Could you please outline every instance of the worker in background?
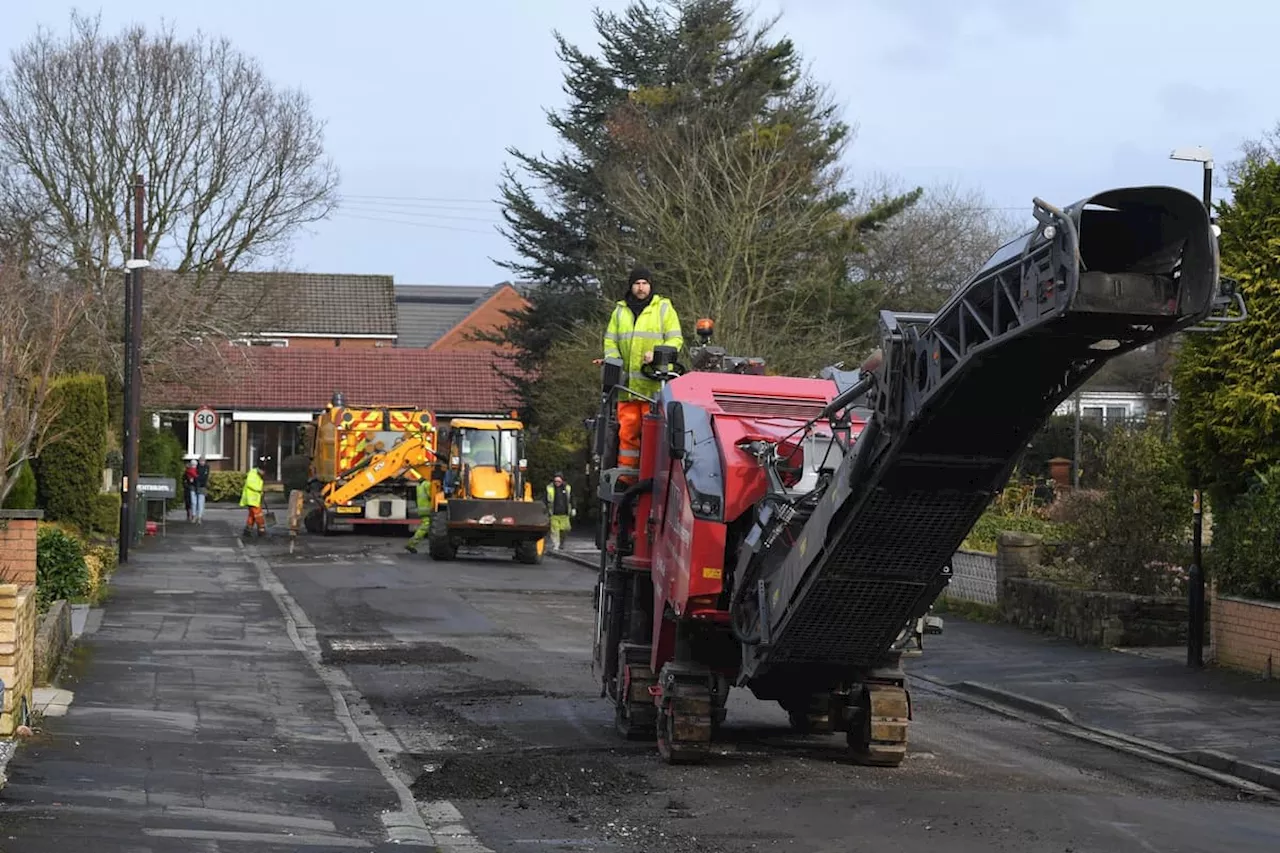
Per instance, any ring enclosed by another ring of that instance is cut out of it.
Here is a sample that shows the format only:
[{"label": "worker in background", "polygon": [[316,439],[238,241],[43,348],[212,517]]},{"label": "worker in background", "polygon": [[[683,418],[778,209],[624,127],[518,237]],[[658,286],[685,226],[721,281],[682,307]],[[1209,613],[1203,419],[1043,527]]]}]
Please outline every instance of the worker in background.
[{"label": "worker in background", "polygon": [[572,503],[571,487],[565,480],[562,473],[556,471],[552,480],[547,486],[545,499],[550,516],[550,548],[557,551],[561,549],[562,537],[571,529],[571,520],[577,513]]},{"label": "worker in background", "polygon": [[262,507],[264,486],[264,473],[265,457],[260,457],[253,467],[247,472],[240,500],[240,506],[248,509],[243,536],[247,538],[256,526],[258,537],[266,536],[265,518]]},{"label": "worker in background", "polygon": [[[628,290],[624,298],[616,303],[604,336],[604,358],[620,358],[623,362],[623,385],[650,397],[656,396],[661,383],[646,377],[640,372],[642,365],[652,361],[654,347],[660,344],[682,349],[683,337],[677,313],[669,299],[654,293],[649,270],[639,267],[631,271],[628,278]],[[619,423],[618,467],[639,469],[641,425],[648,403],[620,389],[617,414]],[[619,482],[633,481],[632,476],[622,476]]]},{"label": "worker in background", "polygon": [[434,492],[434,481],[429,477],[423,476],[418,479],[415,488],[415,499],[420,521],[409,542],[405,544],[405,549],[411,553],[417,553],[417,543],[427,536],[430,529]]}]

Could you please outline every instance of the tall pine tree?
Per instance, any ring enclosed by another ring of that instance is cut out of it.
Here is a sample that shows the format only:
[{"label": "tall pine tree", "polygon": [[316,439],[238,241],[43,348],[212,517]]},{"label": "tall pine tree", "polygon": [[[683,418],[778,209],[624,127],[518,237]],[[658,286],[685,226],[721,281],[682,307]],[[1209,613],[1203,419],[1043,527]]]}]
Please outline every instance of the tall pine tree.
[{"label": "tall pine tree", "polygon": [[[600,324],[608,309],[601,303],[620,296],[625,265],[652,262],[650,257],[619,257],[617,236],[634,230],[612,202],[604,176],[621,168],[642,169],[643,158],[635,156],[637,107],[645,124],[670,126],[691,115],[713,115],[713,124],[727,134],[767,132],[769,128],[784,128],[803,152],[805,167],[817,174],[837,160],[849,131],[819,88],[802,75],[801,61],[791,40],[771,38],[772,22],[753,28],[736,0],[637,0],[622,15],[595,12],[595,27],[601,43],[599,59],[557,37],[559,59],[564,63],[568,108],[548,117],[565,146],[560,156],[549,158],[509,151],[549,200],[540,205],[529,185],[506,169],[502,189],[506,233],[520,259],[503,266],[534,283],[527,309],[511,313],[511,323],[494,339],[510,345],[518,372],[538,371],[554,344],[579,323]],[[860,221],[856,227],[869,229],[914,199],[895,198]],[[533,390],[525,380],[513,380],[525,401],[525,418],[538,421]],[[849,200],[838,195],[823,200],[835,211]],[[648,255],[643,246],[633,252]]]}]

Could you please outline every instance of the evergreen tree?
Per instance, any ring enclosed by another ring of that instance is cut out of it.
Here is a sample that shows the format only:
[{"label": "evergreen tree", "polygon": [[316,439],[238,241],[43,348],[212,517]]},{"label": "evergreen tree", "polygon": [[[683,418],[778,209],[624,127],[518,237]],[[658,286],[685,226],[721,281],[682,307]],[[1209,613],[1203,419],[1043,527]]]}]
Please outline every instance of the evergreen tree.
[{"label": "evergreen tree", "polygon": [[1237,279],[1250,316],[1214,334],[1190,334],[1180,354],[1174,377],[1178,398],[1173,420],[1193,479],[1221,501],[1245,491],[1250,474],[1280,463],[1280,229],[1280,162],[1271,154],[1257,147],[1234,171],[1231,203],[1218,204],[1222,276]]},{"label": "evergreen tree", "polygon": [[[509,168],[504,174],[502,192],[507,235],[521,260],[503,264],[519,277],[533,280],[529,308],[510,314],[512,322],[495,339],[511,345],[517,372],[538,371],[554,343],[579,323],[600,324],[608,309],[602,303],[621,295],[626,266],[643,262],[661,276],[664,266],[649,254],[658,247],[633,246],[621,253],[618,237],[636,230],[612,199],[606,176],[645,167],[640,148],[653,128],[675,126],[695,115],[727,135],[787,133],[793,160],[815,175],[813,193],[835,213],[849,202],[847,194],[823,192],[818,176],[838,159],[849,131],[818,87],[802,75],[800,58],[790,40],[770,37],[771,23],[752,28],[736,0],[665,0],[654,4],[638,1],[620,15],[595,12],[602,57],[592,57],[557,35],[559,57],[566,64],[567,109],[548,118],[566,146],[555,159],[510,152],[550,198],[545,208]],[[891,200],[858,220],[854,228],[869,229],[915,199],[914,195]],[[525,401],[525,418],[537,421],[533,390],[527,380],[513,380]],[[846,270],[831,270],[834,279],[847,277]]]}]

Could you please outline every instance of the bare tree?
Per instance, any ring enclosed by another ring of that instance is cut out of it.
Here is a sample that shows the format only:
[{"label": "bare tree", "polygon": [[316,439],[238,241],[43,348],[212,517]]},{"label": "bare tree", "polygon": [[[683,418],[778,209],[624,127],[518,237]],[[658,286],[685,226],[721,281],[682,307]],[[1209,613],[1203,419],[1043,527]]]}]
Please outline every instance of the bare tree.
[{"label": "bare tree", "polygon": [[[864,236],[865,250],[854,262],[855,279],[870,290],[878,307],[894,310],[931,312],[940,308],[952,291],[965,283],[999,246],[1025,229],[1015,212],[996,208],[981,191],[962,188],[955,184],[945,184],[926,190],[912,206]],[[864,205],[869,207],[876,199],[891,197],[901,192],[899,179],[879,175],[867,181],[863,191]],[[1028,216],[1032,204],[1027,203]]]},{"label": "bare tree", "polygon": [[862,220],[846,211],[841,172],[837,167],[816,168],[806,139],[783,124],[735,129],[723,127],[713,111],[690,112],[656,125],[633,113],[618,115],[612,124],[615,137],[629,142],[629,155],[601,175],[609,202],[625,226],[598,236],[604,260],[600,281],[623,283],[627,264],[644,259],[656,267],[655,289],[673,298],[688,332],[697,315],[715,318],[718,341],[737,353],[763,356],[779,372],[805,372],[864,350],[867,324],[847,275],[849,260],[858,249]]},{"label": "bare tree", "polygon": [[[314,117],[305,93],[275,88],[255,61],[236,51],[228,41],[197,34],[184,42],[168,27],[154,33],[132,25],[113,37],[100,33],[99,22],[73,13],[71,37],[61,41],[43,29],[12,54],[10,66],[0,85],[0,209],[25,222],[42,253],[89,286],[97,298],[84,317],[92,336],[78,333],[83,357],[96,357],[103,367],[119,362],[121,266],[132,250],[129,209],[134,174],[144,175],[147,185],[145,212],[146,254],[153,264],[180,274],[178,290],[147,287],[149,316],[175,340],[241,328],[254,317],[241,298],[228,300],[219,275],[207,283],[207,275],[219,268],[234,270],[281,257],[301,225],[325,218],[336,204],[337,172],[323,152],[323,124]],[[167,341],[149,341],[148,352],[157,357]]]},{"label": "bare tree", "polygon": [[0,244],[0,503],[8,496],[24,463],[38,455],[49,436],[49,426],[58,413],[47,400],[49,388],[57,370],[58,356],[76,325],[89,293],[64,276],[47,274],[24,262],[27,252],[13,250],[12,244]]}]

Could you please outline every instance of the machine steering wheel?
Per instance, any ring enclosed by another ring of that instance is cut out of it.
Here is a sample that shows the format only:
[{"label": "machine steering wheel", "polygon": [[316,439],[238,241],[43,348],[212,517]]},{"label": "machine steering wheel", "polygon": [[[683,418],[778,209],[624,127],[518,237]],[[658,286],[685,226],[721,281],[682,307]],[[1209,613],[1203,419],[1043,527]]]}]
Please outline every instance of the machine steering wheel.
[{"label": "machine steering wheel", "polygon": [[653,363],[645,363],[640,366],[640,373],[646,378],[659,381],[674,379],[687,373],[687,368],[678,362],[672,361],[660,370],[656,368]]}]

